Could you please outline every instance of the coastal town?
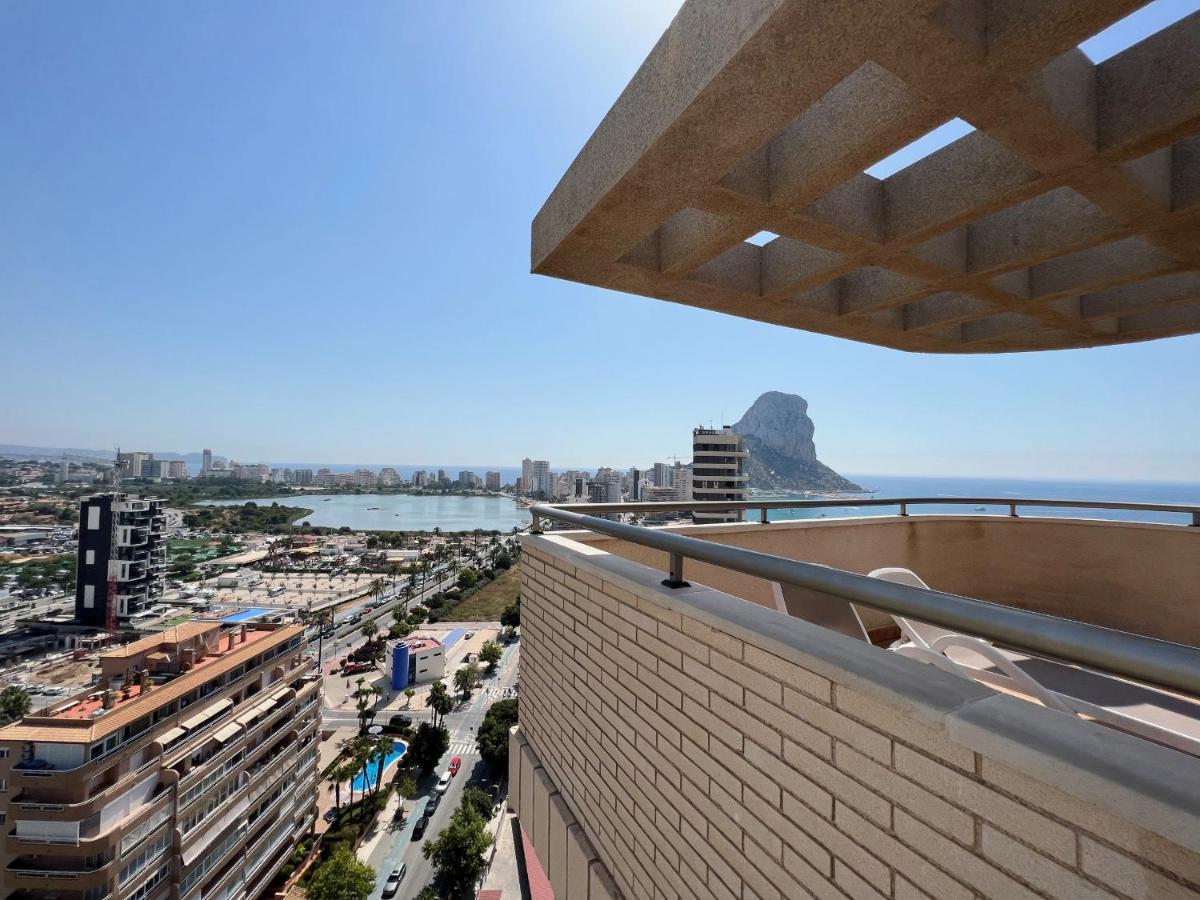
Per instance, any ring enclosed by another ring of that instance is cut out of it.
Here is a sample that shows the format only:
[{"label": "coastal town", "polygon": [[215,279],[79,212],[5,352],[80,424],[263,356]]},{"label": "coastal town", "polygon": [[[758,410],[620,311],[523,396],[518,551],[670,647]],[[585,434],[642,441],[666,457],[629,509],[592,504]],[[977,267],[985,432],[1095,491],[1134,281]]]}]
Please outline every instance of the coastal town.
[{"label": "coastal town", "polygon": [[1200,0],[747,0],[161,3],[10,0],[0,6],[0,289],[4,377],[0,408],[0,900],[1200,900]]}]

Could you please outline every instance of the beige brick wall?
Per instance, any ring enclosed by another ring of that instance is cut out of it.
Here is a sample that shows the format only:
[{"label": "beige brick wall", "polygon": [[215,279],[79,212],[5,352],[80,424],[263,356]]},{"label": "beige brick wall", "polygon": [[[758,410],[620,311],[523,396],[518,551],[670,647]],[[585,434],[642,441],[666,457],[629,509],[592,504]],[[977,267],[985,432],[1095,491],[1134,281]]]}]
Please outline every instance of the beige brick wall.
[{"label": "beige brick wall", "polygon": [[560,897],[866,898],[1200,897],[1200,760],[1019,700],[703,587],[671,591],[658,584],[663,574],[559,536],[526,537],[522,567],[521,712],[513,743],[510,796]]}]

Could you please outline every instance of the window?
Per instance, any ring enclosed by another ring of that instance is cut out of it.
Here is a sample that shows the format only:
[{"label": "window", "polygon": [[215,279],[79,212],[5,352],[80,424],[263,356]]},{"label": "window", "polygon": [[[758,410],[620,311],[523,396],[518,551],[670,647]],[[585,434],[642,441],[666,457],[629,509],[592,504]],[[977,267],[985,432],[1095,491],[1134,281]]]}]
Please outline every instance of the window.
[{"label": "window", "polygon": [[88,584],[84,586],[83,597],[83,603],[85,608],[94,608],[95,604],[94,598],[95,590],[93,585]]},{"label": "window", "polygon": [[0,759],[9,758],[10,749],[6,747],[0,747]]},{"label": "window", "polygon": [[0,793],[6,793],[8,790],[8,784],[6,778],[0,778]]},{"label": "window", "polygon": [[88,549],[85,554],[85,564],[90,565],[95,565],[95,551],[91,549]]},{"label": "window", "polygon": [[171,843],[171,833],[169,829],[164,829],[156,838],[123,866],[118,877],[118,884],[121,888],[150,862],[168,848]]}]

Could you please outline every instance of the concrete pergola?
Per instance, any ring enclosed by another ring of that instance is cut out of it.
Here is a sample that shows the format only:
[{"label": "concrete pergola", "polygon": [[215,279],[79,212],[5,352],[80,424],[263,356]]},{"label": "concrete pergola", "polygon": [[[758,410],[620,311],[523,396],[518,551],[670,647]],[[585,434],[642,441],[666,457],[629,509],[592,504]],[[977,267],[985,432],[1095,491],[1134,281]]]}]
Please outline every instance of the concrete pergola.
[{"label": "concrete pergola", "polygon": [[[688,0],[533,220],[531,269],[538,273],[903,350],[940,353],[995,352],[1096,346],[1200,332],[1200,12],[1095,66],[1077,47],[1145,0]],[[881,181],[863,170],[956,116],[976,131]],[[762,231],[779,235],[761,247],[744,240]]]}]

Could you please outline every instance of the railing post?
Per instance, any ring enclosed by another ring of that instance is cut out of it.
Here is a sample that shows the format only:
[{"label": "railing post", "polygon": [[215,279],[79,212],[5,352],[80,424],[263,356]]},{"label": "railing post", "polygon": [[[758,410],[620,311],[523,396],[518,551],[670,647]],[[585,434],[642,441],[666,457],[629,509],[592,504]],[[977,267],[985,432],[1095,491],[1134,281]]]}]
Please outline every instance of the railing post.
[{"label": "railing post", "polygon": [[903,517],[908,517],[907,503],[902,502],[898,505],[900,506],[900,511],[899,515]]},{"label": "railing post", "polygon": [[1194,527],[1200,527],[1200,512],[1193,512],[1191,526]]},{"label": "railing post", "polygon": [[1010,511],[1009,516],[1012,517],[1018,517],[1017,508],[1017,503],[1010,503],[1009,506]]},{"label": "railing post", "polygon": [[533,534],[541,534],[543,533],[541,525],[541,516],[533,512],[530,533]]},{"label": "railing post", "polygon": [[688,587],[691,585],[683,579],[683,572],[684,558],[682,554],[674,553],[670,553],[670,570],[668,574],[668,578],[663,580],[662,584],[671,588],[677,588]]},{"label": "railing post", "polygon": [[764,506],[759,510],[760,516],[760,524],[764,525],[769,524],[768,513],[768,508]]}]

